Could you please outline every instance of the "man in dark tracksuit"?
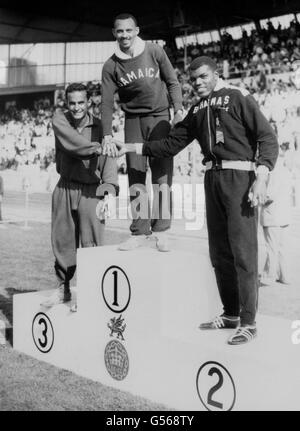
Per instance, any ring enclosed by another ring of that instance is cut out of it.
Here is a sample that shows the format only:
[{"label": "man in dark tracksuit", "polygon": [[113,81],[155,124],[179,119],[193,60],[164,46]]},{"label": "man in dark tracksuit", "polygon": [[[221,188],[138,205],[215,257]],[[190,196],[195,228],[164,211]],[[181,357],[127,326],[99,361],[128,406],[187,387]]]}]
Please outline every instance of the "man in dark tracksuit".
[{"label": "man in dark tracksuit", "polygon": [[71,299],[70,282],[76,270],[76,252],[80,242],[82,247],[99,246],[103,244],[104,226],[104,216],[101,221],[96,215],[96,210],[100,200],[104,198],[104,191],[114,194],[117,187],[117,168],[116,161],[101,155],[100,145],[103,135],[101,121],[88,113],[89,101],[86,85],[74,83],[68,86],[66,93],[67,112],[57,111],[53,118],[53,127],[55,135],[56,155],[56,168],[61,177],[53,192],[52,201],[52,228],[51,235],[53,252],[55,257],[55,269],[60,289],[50,298],[45,301],[42,305],[51,306],[59,302],[66,302]]},{"label": "man in dark tracksuit", "polygon": [[[102,75],[102,119],[105,145],[110,144],[112,137],[112,119],[114,100],[114,93],[118,93],[121,106],[125,113],[125,142],[160,139],[167,136],[170,130],[170,119],[169,108],[171,102],[175,113],[174,122],[182,120],[182,97],[181,88],[173,68],[164,50],[156,44],[145,42],[138,36],[139,28],[134,17],[129,14],[120,14],[114,21],[113,33],[117,41],[115,54],[109,58],[103,66]],[[132,235],[127,241],[120,245],[119,250],[130,250],[142,245],[144,240],[152,233],[156,237],[158,251],[168,251],[166,231],[171,227],[171,193],[166,194],[168,201],[166,206],[157,187],[153,187],[153,201],[152,214],[143,214],[135,209],[134,199],[142,195],[146,198],[145,206],[147,205],[146,178],[147,158],[141,155],[129,154],[126,157],[133,220],[130,228]],[[150,156],[149,161],[153,185],[166,185],[169,191],[172,184],[173,170],[173,158],[157,159]],[[161,214],[162,205],[168,207],[170,214]]]},{"label": "man in dark tracksuit", "polygon": [[208,57],[203,56],[194,60],[190,65],[191,79],[200,97],[200,101],[192,107],[184,120],[178,123],[166,139],[130,145],[116,143],[121,149],[120,154],[130,150],[155,157],[172,157],[195,139],[199,141],[204,157],[203,162],[206,167],[204,184],[206,199],[206,210],[210,256],[215,272],[217,284],[225,312],[211,321],[200,325],[201,329],[239,328],[228,340],[228,344],[241,344],[249,341],[256,336],[255,318],[257,309],[258,285],[257,204],[263,204],[266,197],[266,183],[269,171],[273,169],[278,155],[278,145],[275,133],[259,109],[257,104],[247,91],[225,84],[218,76],[216,63]]}]

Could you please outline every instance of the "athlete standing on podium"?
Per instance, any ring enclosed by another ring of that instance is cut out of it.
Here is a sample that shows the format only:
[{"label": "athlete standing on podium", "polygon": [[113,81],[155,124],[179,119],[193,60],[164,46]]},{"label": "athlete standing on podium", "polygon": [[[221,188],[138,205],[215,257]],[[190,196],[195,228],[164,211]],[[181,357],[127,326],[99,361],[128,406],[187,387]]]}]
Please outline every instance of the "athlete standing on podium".
[{"label": "athlete standing on podium", "polygon": [[[103,241],[105,222],[105,213],[108,208],[107,194],[109,190],[113,196],[118,188],[117,165],[115,160],[101,155],[101,142],[103,137],[101,121],[88,112],[90,105],[90,100],[87,88],[84,84],[74,83],[68,86],[66,90],[66,112],[59,110],[53,115],[53,127],[55,135],[56,159],[56,168],[60,178],[53,192],[52,199],[52,209],[51,232],[52,247],[55,258],[55,270],[58,280],[59,288],[52,297],[45,300],[41,305],[49,307],[61,302],[67,302],[71,300],[70,282],[76,270],[76,253],[80,243],[82,247],[103,246]],[[100,205],[100,211],[96,216]]]},{"label": "athlete standing on podium", "polygon": [[256,102],[247,91],[229,85],[219,78],[216,64],[211,58],[204,56],[195,59],[190,66],[191,80],[200,98],[199,102],[191,108],[185,119],[176,125],[167,138],[155,141],[147,141],[142,144],[124,144],[115,142],[120,149],[119,155],[129,151],[154,157],[167,157],[174,156],[195,139],[199,141],[204,157],[203,162],[206,167],[204,183],[206,200],[206,211],[210,256],[215,272],[219,292],[225,312],[211,321],[200,325],[200,329],[205,330],[232,328],[237,330],[228,340],[228,344],[240,344],[248,342],[254,338],[257,332],[255,319],[257,310],[258,284],[257,205],[266,202],[266,185],[269,171],[273,169],[278,155],[278,145],[275,133],[261,112]]},{"label": "athlete standing on podium", "polygon": [[[156,44],[145,42],[138,36],[139,30],[136,19],[130,14],[119,14],[114,21],[113,35],[116,39],[116,51],[104,64],[102,74],[102,111],[101,115],[104,135],[104,154],[110,154],[112,135],[112,119],[114,100],[114,93],[118,93],[121,106],[125,113],[125,142],[135,142],[146,140],[160,139],[167,136],[170,130],[170,117],[169,108],[171,103],[174,109],[174,114],[173,124],[183,119],[182,103],[182,92],[174,70],[164,50]],[[135,209],[134,198],[143,198],[147,209],[148,201],[146,187],[147,158],[143,155],[129,154],[126,156],[131,205],[133,220],[130,227],[131,237],[119,246],[119,250],[131,250],[145,243],[151,234],[156,238],[156,244],[159,251],[168,251],[167,232],[171,224],[171,196],[170,189],[172,185],[173,167],[173,157],[163,158],[149,157],[153,188],[153,202],[152,211],[141,214]],[[162,213],[164,207],[168,208],[168,212]],[[158,186],[162,191],[158,192]]]}]

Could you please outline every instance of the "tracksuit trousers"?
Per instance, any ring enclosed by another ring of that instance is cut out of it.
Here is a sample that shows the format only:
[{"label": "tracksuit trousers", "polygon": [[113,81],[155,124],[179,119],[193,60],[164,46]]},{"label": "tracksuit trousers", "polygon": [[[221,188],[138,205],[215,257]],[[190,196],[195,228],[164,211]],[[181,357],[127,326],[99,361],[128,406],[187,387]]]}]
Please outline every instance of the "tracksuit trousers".
[{"label": "tracksuit trousers", "polygon": [[258,251],[257,228],[258,219],[257,208],[251,207],[248,201],[248,192],[255,179],[255,173],[251,171],[233,170],[229,169],[219,170],[212,169],[206,172],[204,181],[206,200],[206,210],[210,257],[215,273],[220,296],[224,309],[224,314],[231,316],[240,316],[242,325],[251,325],[255,324],[258,296]]},{"label": "tracksuit trousers", "polygon": [[[132,217],[132,222],[130,228],[133,235],[151,234],[151,232],[161,232],[170,228],[171,223],[172,201],[171,191],[173,171],[173,157],[167,158],[157,158],[149,157],[149,165],[151,170],[153,197],[152,210],[149,204],[149,198],[146,187],[147,157],[133,153],[127,153],[126,156]],[[157,140],[168,136],[170,130],[169,115],[168,111],[162,115],[156,116],[149,115],[145,116],[139,115],[126,115],[125,124],[125,142],[130,143],[137,143],[146,140]]]},{"label": "tracksuit trousers", "polygon": [[99,201],[99,197],[96,197],[96,190],[99,184],[85,184],[70,182],[61,178],[53,191],[52,200],[52,216],[51,235],[52,247],[55,259],[55,271],[60,284],[68,285],[74,274],[76,269],[76,253],[80,243],[82,247],[90,247],[103,245],[105,223],[96,218],[96,207]]}]

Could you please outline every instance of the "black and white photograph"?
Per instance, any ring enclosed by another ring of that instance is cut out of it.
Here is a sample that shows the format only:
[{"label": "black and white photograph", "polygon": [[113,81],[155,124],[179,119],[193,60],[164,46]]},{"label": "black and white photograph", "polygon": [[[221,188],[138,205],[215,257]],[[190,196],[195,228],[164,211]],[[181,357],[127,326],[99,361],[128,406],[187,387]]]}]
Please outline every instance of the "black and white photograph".
[{"label": "black and white photograph", "polygon": [[100,411],[104,429],[191,428],[199,428],[203,412],[259,412],[300,411],[300,11],[299,0],[193,1],[189,0],[115,1],[104,4],[96,0],[40,2],[29,0],[18,5],[0,0],[0,412]]}]

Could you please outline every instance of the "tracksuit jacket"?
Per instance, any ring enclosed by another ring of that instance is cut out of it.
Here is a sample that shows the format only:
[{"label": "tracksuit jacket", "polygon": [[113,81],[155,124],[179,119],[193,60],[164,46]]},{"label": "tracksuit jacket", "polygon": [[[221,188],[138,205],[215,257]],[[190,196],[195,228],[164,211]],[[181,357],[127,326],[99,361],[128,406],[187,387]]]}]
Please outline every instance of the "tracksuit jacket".
[{"label": "tracksuit jacket", "polygon": [[[276,136],[274,131],[259,109],[258,104],[247,90],[240,89],[226,84],[223,80],[219,79],[213,92],[206,99],[202,99],[192,107],[183,121],[177,124],[168,137],[163,140],[144,142],[142,154],[155,157],[161,157],[174,156],[196,138],[199,142],[204,156],[203,164],[209,161],[217,163],[224,160],[256,161],[257,165],[266,165],[271,171],[277,159],[278,153],[278,145]],[[224,137],[223,142],[217,142],[216,135],[216,125],[218,121]],[[257,155],[257,146],[259,142],[259,152]]]},{"label": "tracksuit jacket", "polygon": [[118,181],[116,160],[105,156],[99,155],[95,152],[100,146],[103,135],[101,121],[88,113],[88,120],[80,132],[76,130],[73,119],[70,113],[59,110],[53,115],[53,128],[55,133],[56,155],[56,163],[57,171],[61,177],[53,192],[52,199],[52,210],[51,239],[55,262],[54,267],[60,285],[64,284],[67,289],[76,269],[76,253],[80,243],[82,247],[103,246],[104,220],[98,220],[96,212],[99,201],[106,193],[114,193],[118,188]]},{"label": "tracksuit jacket", "polygon": [[[55,134],[56,160],[56,169],[63,179],[69,182],[73,182],[85,184],[105,183],[113,185],[117,194],[119,189],[118,184],[118,178],[116,160],[100,155],[96,155],[95,152],[100,146],[103,135],[101,120],[89,114],[89,123],[83,130],[81,136],[74,128],[74,131],[69,127],[73,125],[72,115],[68,112],[58,111],[53,115],[53,127]],[[86,139],[83,141],[84,135]]]},{"label": "tracksuit jacket", "polygon": [[130,116],[139,115],[157,115],[164,114],[169,108],[170,102],[168,98],[168,92],[175,111],[182,108],[182,96],[181,91],[176,74],[165,51],[159,46],[155,44],[146,42],[143,52],[135,57],[128,59],[121,59],[115,53],[110,57],[103,66],[102,75],[102,112],[101,116],[102,120],[104,135],[110,135],[114,101],[114,93],[118,92],[121,106],[125,113]]}]

